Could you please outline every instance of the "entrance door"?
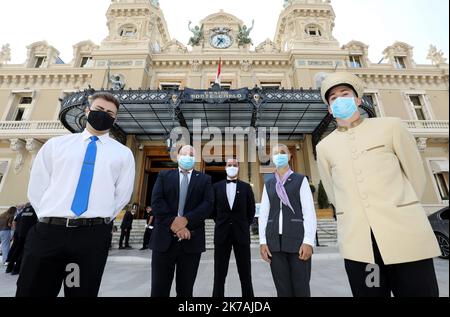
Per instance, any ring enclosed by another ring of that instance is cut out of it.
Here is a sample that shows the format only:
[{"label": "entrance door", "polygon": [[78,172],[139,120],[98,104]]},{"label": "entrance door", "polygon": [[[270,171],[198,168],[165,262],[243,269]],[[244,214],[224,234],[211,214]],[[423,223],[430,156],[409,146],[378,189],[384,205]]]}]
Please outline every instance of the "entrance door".
[{"label": "entrance door", "polygon": [[171,170],[177,168],[177,163],[172,161],[166,147],[146,147],[144,150],[144,166],[142,170],[141,180],[140,197],[140,203],[138,217],[140,219],[144,218],[144,213],[146,206],[151,206],[151,200],[153,188],[157,178],[160,171],[167,170]]},{"label": "entrance door", "polygon": [[[225,170],[226,162],[225,163],[226,158],[231,156],[236,155],[236,148],[235,146],[227,148],[226,149],[224,145],[222,148],[221,159],[219,162],[214,161],[212,162],[204,162],[206,161],[210,161],[207,153],[203,158],[204,159],[203,164],[203,172],[206,174],[211,176],[212,180],[212,185],[218,182],[226,179],[227,175]],[[215,156],[214,150],[210,153],[211,157]]]}]

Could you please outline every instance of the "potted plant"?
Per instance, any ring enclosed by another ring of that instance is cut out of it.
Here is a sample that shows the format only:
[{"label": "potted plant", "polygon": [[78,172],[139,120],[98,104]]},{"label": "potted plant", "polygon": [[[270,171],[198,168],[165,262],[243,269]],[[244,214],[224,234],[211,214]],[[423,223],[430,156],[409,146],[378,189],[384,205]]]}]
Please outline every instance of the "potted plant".
[{"label": "potted plant", "polygon": [[320,181],[318,188],[318,203],[317,218],[321,219],[328,218],[333,218],[333,211],[330,207],[330,204],[325,190],[323,186],[322,181]]}]

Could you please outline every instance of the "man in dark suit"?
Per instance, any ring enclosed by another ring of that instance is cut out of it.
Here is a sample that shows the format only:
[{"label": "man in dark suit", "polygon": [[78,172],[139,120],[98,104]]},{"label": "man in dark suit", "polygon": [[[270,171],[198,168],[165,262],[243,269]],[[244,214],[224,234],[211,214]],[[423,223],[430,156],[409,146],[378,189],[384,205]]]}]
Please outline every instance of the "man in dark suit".
[{"label": "man in dark suit", "polygon": [[228,270],[230,255],[233,247],[241,284],[242,294],[243,297],[254,297],[252,284],[251,271],[250,232],[250,226],[253,221],[255,213],[255,200],[253,190],[249,184],[238,180],[239,168],[238,160],[234,159],[228,159],[226,165],[227,179],[215,184],[214,186],[215,200],[213,216],[216,224],[214,238],[215,247],[214,256],[214,280],[213,297],[224,297],[224,286]]},{"label": "man in dark suit", "polygon": [[[134,216],[132,210],[128,209],[127,210],[123,218],[121,225],[121,234],[119,242],[119,249],[131,249],[131,247],[129,244],[130,233],[132,229],[132,225]],[[125,247],[123,247],[123,241],[125,237]]]},{"label": "man in dark suit", "polygon": [[152,278],[151,297],[169,297],[175,270],[176,268],[176,291],[178,297],[192,297],[194,285],[202,252],[206,252],[205,243],[205,220],[210,216],[213,206],[214,195],[210,177],[194,170],[195,160],[195,149],[191,146],[183,146],[177,156],[179,168],[175,170],[160,172],[154,186],[151,203],[154,217],[154,229],[151,237],[150,246],[152,250]]}]

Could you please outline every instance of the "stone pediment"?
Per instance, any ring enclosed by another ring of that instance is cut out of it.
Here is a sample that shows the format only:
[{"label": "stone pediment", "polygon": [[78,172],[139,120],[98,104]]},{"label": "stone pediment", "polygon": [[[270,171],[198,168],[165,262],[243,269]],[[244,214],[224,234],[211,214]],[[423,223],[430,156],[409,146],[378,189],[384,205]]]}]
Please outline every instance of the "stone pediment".
[{"label": "stone pediment", "polygon": [[165,53],[186,53],[187,51],[187,49],[185,45],[175,39],[174,39],[169,42],[162,48],[162,52]]},{"label": "stone pediment", "polygon": [[200,23],[200,24],[209,25],[243,25],[243,21],[232,15],[221,10],[220,12],[212,14],[203,19]]}]

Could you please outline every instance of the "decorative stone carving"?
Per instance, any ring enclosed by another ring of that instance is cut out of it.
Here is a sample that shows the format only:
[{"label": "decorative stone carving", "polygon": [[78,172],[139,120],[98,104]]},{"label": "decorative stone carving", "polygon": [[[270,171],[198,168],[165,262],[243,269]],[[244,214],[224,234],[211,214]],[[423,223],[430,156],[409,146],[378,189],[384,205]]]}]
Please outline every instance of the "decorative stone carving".
[{"label": "decorative stone carving", "polygon": [[31,138],[32,139],[26,139],[26,149],[32,156],[31,164],[30,168],[32,166],[36,156],[43,144],[39,141],[35,139]]},{"label": "decorative stone carving", "polygon": [[8,63],[11,59],[11,50],[9,44],[4,44],[6,45],[3,45],[1,50],[0,51],[0,65]]},{"label": "decorative stone carving", "polygon": [[202,62],[198,60],[193,60],[192,62],[191,60],[191,65],[193,73],[194,72],[199,72],[201,69]]},{"label": "decorative stone carving", "polygon": [[175,39],[173,39],[162,48],[162,52],[166,53],[170,53],[179,54],[187,53],[187,48],[180,42]]},{"label": "decorative stone carving", "polygon": [[243,60],[240,62],[241,66],[241,70],[245,72],[249,72],[251,67],[251,62],[248,60]]},{"label": "decorative stone carving", "polygon": [[426,151],[427,147],[427,140],[429,139],[425,138],[418,138],[417,140],[417,144],[419,151],[423,153],[424,152]]},{"label": "decorative stone carving", "polygon": [[[439,52],[436,47],[437,46],[431,45],[430,46],[429,51],[427,57],[427,59],[431,60],[432,64],[435,65],[445,64],[447,60],[448,59],[444,58],[444,54],[441,49]],[[0,64],[1,62],[1,57],[0,59]]]},{"label": "decorative stone carving", "polygon": [[265,41],[258,45],[255,49],[256,52],[259,53],[278,53],[281,51],[279,47],[272,41],[270,39],[266,39]]},{"label": "decorative stone carving", "polygon": [[20,139],[11,139],[10,142],[10,149],[15,152],[17,152],[16,157],[14,164],[14,172],[15,174],[19,174],[23,168],[24,162],[25,162],[26,148],[26,142]]}]

